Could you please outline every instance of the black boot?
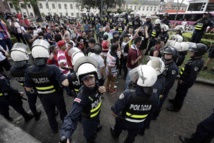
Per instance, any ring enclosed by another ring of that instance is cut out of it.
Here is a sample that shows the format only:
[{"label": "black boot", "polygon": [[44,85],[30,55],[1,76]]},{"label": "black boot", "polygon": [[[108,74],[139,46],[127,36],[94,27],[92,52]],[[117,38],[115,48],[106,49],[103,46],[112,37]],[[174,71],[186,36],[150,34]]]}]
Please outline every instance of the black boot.
[{"label": "black boot", "polygon": [[40,119],[41,115],[41,111],[37,112],[34,116],[35,120],[38,121]]},{"label": "black boot", "polygon": [[28,115],[24,117],[25,119],[25,121],[26,123],[30,121],[34,116],[30,114],[26,114]]},{"label": "black boot", "polygon": [[13,122],[13,118],[9,116],[7,117],[5,117],[8,121]]},{"label": "black boot", "polygon": [[187,138],[183,136],[181,136],[180,134],[179,139],[182,143],[196,143],[191,139],[193,138]]},{"label": "black boot", "polygon": [[102,129],[102,125],[100,123],[97,127],[96,131],[98,132]]},{"label": "black boot", "polygon": [[120,136],[116,135],[113,127],[110,127],[111,134],[114,139],[118,139],[119,137]]},{"label": "black boot", "polygon": [[174,103],[174,99],[168,99],[168,103],[169,102],[173,104]]},{"label": "black boot", "polygon": [[179,112],[181,110],[176,108],[172,105],[170,105],[166,108],[168,111],[175,112]]}]

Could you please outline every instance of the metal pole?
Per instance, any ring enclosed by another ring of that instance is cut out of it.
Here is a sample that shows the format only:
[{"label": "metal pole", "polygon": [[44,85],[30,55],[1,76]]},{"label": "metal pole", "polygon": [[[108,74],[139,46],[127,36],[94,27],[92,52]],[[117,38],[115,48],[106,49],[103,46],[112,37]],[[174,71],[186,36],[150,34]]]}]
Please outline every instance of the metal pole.
[{"label": "metal pole", "polygon": [[101,10],[100,8],[101,17],[103,14],[102,15],[103,4],[103,0],[101,0]]}]

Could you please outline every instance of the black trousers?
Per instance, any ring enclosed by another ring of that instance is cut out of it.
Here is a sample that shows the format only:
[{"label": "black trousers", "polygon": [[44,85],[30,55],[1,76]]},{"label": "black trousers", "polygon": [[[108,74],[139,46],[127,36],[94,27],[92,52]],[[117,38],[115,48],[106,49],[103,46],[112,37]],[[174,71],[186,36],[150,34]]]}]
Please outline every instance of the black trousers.
[{"label": "black trousers", "polygon": [[0,61],[0,72],[3,72],[4,70],[9,71],[11,67],[11,65],[8,60],[7,58],[2,61]]},{"label": "black trousers", "polygon": [[143,124],[142,123],[136,124],[138,123],[133,123],[126,121],[122,119],[116,118],[114,129],[114,133],[116,137],[117,136],[119,137],[122,131],[122,130],[126,130],[128,131],[128,135],[124,143],[133,143],[135,140],[135,138],[140,130],[143,126]]},{"label": "black trousers", "polygon": [[174,99],[174,107],[176,110],[180,110],[182,107],[183,103],[188,91],[189,87],[181,84],[179,83],[178,83],[176,91],[176,95]]},{"label": "black trousers", "polygon": [[44,95],[39,95],[39,97],[46,113],[48,118],[49,124],[52,130],[54,130],[58,128],[58,126],[55,116],[55,108],[56,106],[60,114],[60,118],[63,122],[65,116],[67,115],[66,107],[64,99],[63,94],[62,92],[59,93],[55,93]]},{"label": "black trousers", "polygon": [[204,34],[203,31],[198,31],[194,30],[191,40],[191,42],[197,43],[201,43],[200,42]]},{"label": "black trousers", "polygon": [[193,135],[193,140],[197,143],[211,143],[212,140],[214,136],[214,114],[213,112],[210,116],[198,124],[196,132]]},{"label": "black trousers", "polygon": [[15,101],[12,101],[8,98],[4,96],[1,96],[0,99],[0,114],[1,114],[6,118],[8,119],[10,117],[9,112],[9,106],[13,107],[14,109],[15,110],[25,118],[27,118],[29,115],[28,114],[24,109],[22,105],[23,105],[23,103],[21,99],[16,100],[18,101],[13,100]]},{"label": "black trousers", "polygon": [[21,42],[21,39],[23,43],[26,44],[26,42],[23,35],[21,34],[23,33],[18,33],[13,35],[17,38],[18,43],[19,42]]},{"label": "black trousers", "polygon": [[26,94],[28,98],[28,101],[29,107],[34,116],[38,114],[38,112],[36,108],[36,104],[37,98],[38,95],[34,93],[31,93],[26,91]]}]

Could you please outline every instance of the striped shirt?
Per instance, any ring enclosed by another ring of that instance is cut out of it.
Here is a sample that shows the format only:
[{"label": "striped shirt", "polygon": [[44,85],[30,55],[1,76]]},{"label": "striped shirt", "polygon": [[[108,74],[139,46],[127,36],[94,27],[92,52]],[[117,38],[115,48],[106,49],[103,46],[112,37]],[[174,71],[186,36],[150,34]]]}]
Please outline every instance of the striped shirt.
[{"label": "striped shirt", "polygon": [[106,66],[107,64],[106,69],[106,74],[109,74],[108,66],[111,67],[111,72],[113,75],[114,77],[117,73],[116,66],[116,62],[117,58],[111,55],[110,52],[108,52],[106,62]]},{"label": "striped shirt", "polygon": [[[59,66],[62,62],[64,66],[67,67],[68,67],[68,63],[65,55],[65,51],[59,50],[58,51],[57,58],[58,64]],[[63,69],[59,67],[59,68],[63,73],[63,74],[67,76],[70,72],[69,70],[65,69]]]}]

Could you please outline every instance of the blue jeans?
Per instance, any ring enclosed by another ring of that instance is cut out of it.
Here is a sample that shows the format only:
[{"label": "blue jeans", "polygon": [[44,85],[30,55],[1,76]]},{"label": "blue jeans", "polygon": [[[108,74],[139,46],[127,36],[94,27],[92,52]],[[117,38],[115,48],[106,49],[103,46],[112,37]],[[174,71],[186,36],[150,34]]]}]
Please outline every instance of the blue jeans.
[{"label": "blue jeans", "polygon": [[129,89],[129,86],[131,82],[131,79],[129,75],[129,71],[132,69],[128,68],[128,73],[126,77],[125,85],[125,89]]},{"label": "blue jeans", "polygon": [[9,51],[12,49],[13,44],[11,40],[9,39],[11,38],[7,38],[7,39],[0,40],[0,45],[5,49],[3,50],[7,50],[7,46]]}]

